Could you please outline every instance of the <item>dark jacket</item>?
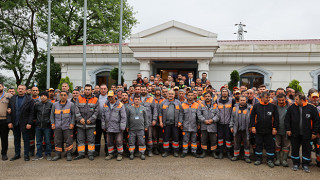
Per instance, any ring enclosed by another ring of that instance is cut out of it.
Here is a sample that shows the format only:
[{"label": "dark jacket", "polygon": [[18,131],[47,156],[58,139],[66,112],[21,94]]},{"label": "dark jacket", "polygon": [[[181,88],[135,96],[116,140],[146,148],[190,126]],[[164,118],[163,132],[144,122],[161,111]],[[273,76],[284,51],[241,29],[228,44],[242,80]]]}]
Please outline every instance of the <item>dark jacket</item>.
[{"label": "dark jacket", "polygon": [[[26,125],[28,124],[32,125],[33,123],[34,104],[34,102],[30,96],[29,95],[25,95],[24,99],[21,105],[20,111],[19,124],[21,130],[23,131],[26,129]],[[7,121],[8,123],[12,123],[15,127],[15,122],[17,118],[16,115],[17,110],[16,107],[16,103],[18,96],[19,95],[14,95],[10,100],[8,106],[8,108],[11,108],[11,113],[7,115]]]},{"label": "dark jacket", "polygon": [[[302,117],[303,137],[305,139],[311,139],[311,135],[313,134],[315,135],[319,133],[320,125],[319,119],[319,115],[316,107],[310,104],[305,103],[302,107]],[[297,104],[293,104],[288,108],[285,120],[285,123],[286,131],[290,131],[292,132],[292,136],[295,137],[299,136],[300,132],[300,112],[299,107]]]},{"label": "dark jacket", "polygon": [[254,105],[250,116],[250,127],[255,128],[256,128],[256,132],[259,134],[265,134],[272,133],[273,128],[278,129],[279,125],[279,114],[277,108],[274,104],[269,103],[265,104],[263,103],[259,103]]},{"label": "dark jacket", "polygon": [[45,103],[39,102],[35,104],[34,109],[34,118],[32,118],[36,120],[35,127],[45,128],[49,128],[51,127],[51,123],[50,119],[51,111],[53,103],[52,103],[49,101],[48,101]]}]

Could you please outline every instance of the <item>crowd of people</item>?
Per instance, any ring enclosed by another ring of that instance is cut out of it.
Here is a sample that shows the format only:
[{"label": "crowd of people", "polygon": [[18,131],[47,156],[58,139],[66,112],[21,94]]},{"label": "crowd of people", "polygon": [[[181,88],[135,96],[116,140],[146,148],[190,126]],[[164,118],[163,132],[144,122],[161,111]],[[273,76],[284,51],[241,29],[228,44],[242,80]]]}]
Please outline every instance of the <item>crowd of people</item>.
[{"label": "crowd of people", "polygon": [[[218,89],[214,89],[206,73],[202,73],[202,78],[193,79],[193,73],[188,73],[188,78],[179,74],[175,79],[171,76],[162,79],[158,73],[156,76],[144,77],[139,73],[131,86],[124,85],[112,85],[109,90],[106,84],[92,86],[88,84],[83,87],[77,87],[71,92],[67,83],[63,83],[61,90],[51,88],[40,93],[37,86],[30,89],[23,85],[19,85],[16,90],[10,87],[5,93],[4,84],[0,82],[0,127],[2,160],[7,160],[9,130],[13,129],[15,154],[9,161],[19,160],[21,152],[21,134],[24,142],[24,160],[29,161],[32,155],[34,161],[45,158],[52,161],[56,161],[62,158],[63,151],[67,161],[83,159],[87,156],[91,160],[100,155],[100,150],[104,144],[105,160],[115,159],[121,161],[125,156],[132,160],[138,156],[143,160],[154,155],[160,155],[165,158],[170,155],[183,158],[189,155],[199,158],[204,158],[209,155],[217,159],[222,159],[226,157],[233,162],[242,159],[251,164],[252,153],[255,157],[254,165],[260,165],[263,161],[263,148],[266,153],[266,162],[269,167],[280,166],[289,167],[288,158],[292,159],[293,165],[292,170],[297,171],[302,164],[303,171],[310,172],[309,167],[313,150],[316,152],[316,163],[320,168],[320,135],[320,117],[319,94],[317,89],[311,88],[306,96],[289,87],[269,90],[263,85],[249,89],[245,86],[235,87],[230,91],[227,84]],[[302,147],[302,157],[300,157],[300,147]]]}]

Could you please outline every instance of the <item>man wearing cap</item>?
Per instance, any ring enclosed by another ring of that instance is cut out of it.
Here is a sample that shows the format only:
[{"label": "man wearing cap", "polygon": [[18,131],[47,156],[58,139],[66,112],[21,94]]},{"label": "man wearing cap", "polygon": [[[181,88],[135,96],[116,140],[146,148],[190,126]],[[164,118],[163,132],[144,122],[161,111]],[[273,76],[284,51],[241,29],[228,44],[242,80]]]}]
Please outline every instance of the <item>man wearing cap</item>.
[{"label": "man wearing cap", "polygon": [[95,138],[94,134],[96,125],[96,120],[98,116],[99,110],[99,103],[98,98],[92,96],[92,85],[86,83],[84,92],[84,96],[79,96],[75,106],[75,110],[78,134],[77,135],[78,147],[78,151],[79,155],[74,159],[77,160],[85,158],[85,141],[88,141],[88,150],[89,160],[94,160],[95,148]]},{"label": "man wearing cap", "polygon": [[60,100],[54,103],[52,107],[50,118],[51,122],[51,127],[54,131],[54,139],[56,156],[52,158],[52,161],[56,161],[60,159],[61,159],[62,148],[65,142],[66,146],[65,150],[67,154],[67,161],[72,161],[72,155],[71,155],[73,147],[73,130],[75,123],[75,109],[74,104],[70,101],[67,100],[69,94],[65,91],[61,91],[60,96]]},{"label": "man wearing cap", "polygon": [[108,100],[104,105],[102,112],[102,121],[101,119],[102,124],[101,126],[103,130],[107,132],[108,152],[108,156],[104,159],[108,160],[112,160],[115,156],[114,143],[115,141],[116,143],[118,155],[117,156],[117,161],[121,161],[122,160],[123,148],[123,131],[125,130],[126,126],[127,117],[126,116],[126,111],[124,106],[120,101],[115,99],[114,92],[109,90],[108,95]]},{"label": "man wearing cap", "polygon": [[45,156],[46,154],[46,159],[50,161],[52,159],[51,156],[51,123],[50,119],[51,111],[53,103],[49,101],[48,97],[49,97],[48,93],[46,92],[41,92],[39,95],[41,99],[41,102],[37,102],[35,105],[34,110],[34,115],[33,119],[35,119],[36,143],[37,148],[37,152],[35,158],[32,160],[38,160],[43,158],[42,149],[42,143],[44,139],[44,141],[46,145]]},{"label": "man wearing cap", "polygon": [[[319,94],[318,92],[314,92],[310,95],[309,99],[310,103],[316,107],[318,111],[320,117],[320,111],[319,98]],[[316,154],[316,158],[317,166],[320,167],[320,139],[318,136],[317,138],[313,140],[314,146],[315,146]]]},{"label": "man wearing cap", "polygon": [[101,147],[101,138],[103,133],[105,147],[104,148],[105,155],[107,156],[108,151],[107,150],[107,135],[105,131],[103,131],[102,124],[102,116],[104,105],[104,104],[108,102],[108,95],[107,97],[108,89],[106,85],[107,84],[101,84],[100,87],[100,92],[98,97],[99,101],[99,112],[98,117],[96,121],[96,126],[95,145],[95,156],[99,156]]},{"label": "man wearing cap", "polygon": [[235,103],[239,103],[240,95],[241,97],[241,92],[238,90],[237,89],[234,93],[234,95]]},{"label": "man wearing cap", "polygon": [[52,103],[56,102],[55,101],[55,96],[54,98],[55,93],[54,95],[54,89],[53,88],[49,88],[48,93],[48,100]]},{"label": "man wearing cap", "polygon": [[[156,125],[157,121],[157,118],[158,114],[157,109],[154,98],[148,94],[145,86],[142,86],[141,89],[141,105],[145,107],[148,119],[148,129],[146,141],[147,141],[147,145],[148,155],[149,157],[153,156],[152,152],[153,146],[152,138],[153,140],[152,133],[152,127]],[[156,79],[158,78],[155,78],[155,82],[156,84]]]}]

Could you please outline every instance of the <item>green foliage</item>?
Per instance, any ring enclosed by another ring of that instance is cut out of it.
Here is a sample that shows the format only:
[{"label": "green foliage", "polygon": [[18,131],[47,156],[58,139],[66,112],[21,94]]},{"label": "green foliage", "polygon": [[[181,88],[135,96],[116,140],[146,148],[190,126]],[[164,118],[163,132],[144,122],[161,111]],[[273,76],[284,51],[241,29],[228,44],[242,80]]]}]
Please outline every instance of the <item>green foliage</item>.
[{"label": "green foliage", "polygon": [[[47,78],[47,55],[45,54],[41,54],[40,58],[39,56],[39,61],[37,64],[37,70],[35,74],[34,78],[37,83],[40,90],[41,91],[42,91],[46,90]],[[55,63],[54,64],[54,59],[51,55],[50,62],[51,62],[50,67],[50,89],[51,87],[55,89],[58,87],[60,81],[61,75],[61,68],[59,64]]]},{"label": "green foliage", "polygon": [[228,82],[228,87],[230,91],[233,91],[233,88],[238,86],[239,80],[240,80],[240,76],[238,72],[238,71],[235,70],[231,72],[230,77],[230,82]]},{"label": "green foliage", "polygon": [[[87,5],[87,44],[115,43],[119,43],[120,21],[120,0],[88,0]],[[56,37],[56,45],[79,45],[83,44],[83,12],[84,0],[54,0],[52,3],[52,15],[51,13],[52,21],[52,37]],[[126,39],[130,35],[132,27],[137,24],[137,20],[135,19],[133,9],[126,0],[124,0],[123,17],[123,39]],[[38,22],[41,32],[47,33],[47,8],[44,8],[39,14]]]},{"label": "green foliage", "polygon": [[304,93],[301,86],[299,84],[300,82],[298,80],[294,79],[289,83],[289,87],[295,90],[297,94],[297,92],[299,92],[303,94],[304,94]]},{"label": "green foliage", "polygon": [[[118,85],[118,68],[114,68],[111,72],[110,70],[110,75],[111,79],[115,80],[117,85]],[[122,75],[121,77],[121,82],[122,86],[124,82],[124,79]]]},{"label": "green foliage", "polygon": [[61,90],[63,82],[64,83],[68,83],[69,87],[69,91],[72,92],[73,88],[73,83],[69,81],[71,80],[69,78],[67,75],[66,78],[62,78],[61,77],[60,82],[58,86],[58,90],[59,88]]}]

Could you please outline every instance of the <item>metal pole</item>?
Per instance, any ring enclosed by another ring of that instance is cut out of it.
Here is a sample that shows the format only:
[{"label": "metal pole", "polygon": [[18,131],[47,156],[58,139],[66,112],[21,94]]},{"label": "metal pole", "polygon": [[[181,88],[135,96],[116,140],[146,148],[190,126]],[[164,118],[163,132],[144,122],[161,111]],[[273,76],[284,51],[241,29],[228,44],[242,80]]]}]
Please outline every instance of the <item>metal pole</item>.
[{"label": "metal pole", "polygon": [[84,0],[84,22],[83,39],[83,60],[82,77],[82,87],[84,87],[86,83],[86,39],[87,23],[87,0]]},{"label": "metal pole", "polygon": [[48,0],[48,27],[47,44],[47,83],[46,88],[49,89],[50,87],[50,63],[51,55],[50,57],[51,51],[50,53],[51,49],[51,0]]},{"label": "metal pole", "polygon": [[121,0],[120,15],[120,26],[119,41],[119,57],[118,72],[118,85],[121,85],[121,76],[122,60],[122,23],[123,19],[122,21],[123,15],[123,0]]}]

